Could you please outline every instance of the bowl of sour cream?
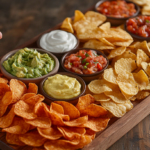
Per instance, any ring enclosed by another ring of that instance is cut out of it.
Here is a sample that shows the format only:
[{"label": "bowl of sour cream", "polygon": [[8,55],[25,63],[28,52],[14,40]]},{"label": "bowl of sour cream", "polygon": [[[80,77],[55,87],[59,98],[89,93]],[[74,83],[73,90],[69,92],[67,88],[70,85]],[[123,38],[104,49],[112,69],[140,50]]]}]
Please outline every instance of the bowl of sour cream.
[{"label": "bowl of sour cream", "polygon": [[48,51],[52,53],[59,58],[61,58],[64,54],[73,49],[78,47],[79,45],[79,39],[73,34],[69,32],[61,30],[53,30],[49,32],[42,35],[37,42],[38,47],[39,47]]}]

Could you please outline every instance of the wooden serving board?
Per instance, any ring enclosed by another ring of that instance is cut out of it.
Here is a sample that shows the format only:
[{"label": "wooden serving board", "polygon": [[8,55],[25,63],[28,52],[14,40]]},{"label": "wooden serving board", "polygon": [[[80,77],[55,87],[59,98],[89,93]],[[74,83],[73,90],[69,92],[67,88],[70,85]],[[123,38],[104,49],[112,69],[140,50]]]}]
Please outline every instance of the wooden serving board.
[{"label": "wooden serving board", "polygon": [[[141,101],[137,101],[133,103],[134,107],[133,109],[120,118],[112,118],[109,123],[107,128],[104,131],[97,133],[96,137],[89,145],[85,146],[82,150],[105,150],[111,146],[113,144],[119,139],[136,125],[148,115],[150,114],[150,96],[145,99]],[[32,39],[29,41],[17,47],[17,49],[26,47],[33,48],[33,47],[36,48],[37,46],[37,41],[40,36],[44,33],[48,32],[55,29],[59,29],[59,28],[61,24],[59,24],[53,28],[49,29],[46,31],[36,36]],[[32,150],[33,147],[27,146],[21,147],[7,144],[15,150]],[[6,139],[6,134],[1,131],[1,128],[0,130],[0,140],[4,142],[5,143],[7,143],[5,137]],[[88,10],[94,10],[92,9],[94,8],[90,9]]]}]

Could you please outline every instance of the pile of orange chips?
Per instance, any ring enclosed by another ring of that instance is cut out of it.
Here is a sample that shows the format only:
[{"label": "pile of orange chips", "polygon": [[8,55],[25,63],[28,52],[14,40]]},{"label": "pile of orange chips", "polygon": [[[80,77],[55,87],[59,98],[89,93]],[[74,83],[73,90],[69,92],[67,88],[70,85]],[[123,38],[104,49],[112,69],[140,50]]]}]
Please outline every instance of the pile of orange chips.
[{"label": "pile of orange chips", "polygon": [[56,149],[63,150],[78,149],[83,147],[91,142],[95,137],[96,132],[102,131],[106,128],[109,121],[108,114],[107,110],[100,106],[93,103],[95,102],[94,97],[88,94],[79,98],[79,100],[76,106],[70,103],[63,101],[52,102],[50,106],[41,101],[45,100],[44,99],[43,95],[37,94],[38,88],[34,83],[29,83],[28,88],[26,86],[23,82],[15,79],[11,79],[9,83],[7,79],[0,78],[0,128],[2,128],[2,132],[6,132],[6,141],[10,144],[21,146],[25,146],[26,145],[36,147],[40,147],[40,149],[47,149],[45,150]]}]

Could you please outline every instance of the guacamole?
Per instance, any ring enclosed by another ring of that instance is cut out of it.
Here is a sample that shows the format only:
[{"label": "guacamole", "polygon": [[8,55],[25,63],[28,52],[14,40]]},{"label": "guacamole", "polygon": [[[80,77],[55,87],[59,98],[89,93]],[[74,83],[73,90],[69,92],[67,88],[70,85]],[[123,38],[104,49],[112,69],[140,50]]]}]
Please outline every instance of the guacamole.
[{"label": "guacamole", "polygon": [[51,71],[53,70],[55,63],[54,65],[54,60],[47,54],[46,53],[42,54],[40,53],[35,49],[24,48],[15,53],[12,57],[8,58],[7,60],[3,62],[3,65],[6,71],[15,76],[21,78],[35,78],[40,77],[47,74]]},{"label": "guacamole", "polygon": [[73,98],[77,96],[81,93],[81,85],[76,79],[76,78],[71,77],[64,75],[56,74],[56,75],[49,77],[48,78],[44,83],[44,86],[43,87],[45,92],[50,96],[57,99],[68,99]]}]

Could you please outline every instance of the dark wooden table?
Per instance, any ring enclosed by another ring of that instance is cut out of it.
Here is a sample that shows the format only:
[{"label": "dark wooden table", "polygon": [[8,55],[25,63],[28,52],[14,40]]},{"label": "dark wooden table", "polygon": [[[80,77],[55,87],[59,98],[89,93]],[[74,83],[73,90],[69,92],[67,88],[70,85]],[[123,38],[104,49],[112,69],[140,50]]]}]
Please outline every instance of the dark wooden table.
[{"label": "dark wooden table", "polygon": [[[79,10],[84,11],[94,5],[98,0],[0,0],[0,30],[3,34],[3,38],[0,42],[0,57],[13,49],[18,46],[29,40],[35,36],[48,29],[54,26],[63,21],[66,17],[70,17],[74,15],[74,11],[78,9]],[[150,150],[150,114],[142,121],[126,134],[119,140],[107,150]]]}]

